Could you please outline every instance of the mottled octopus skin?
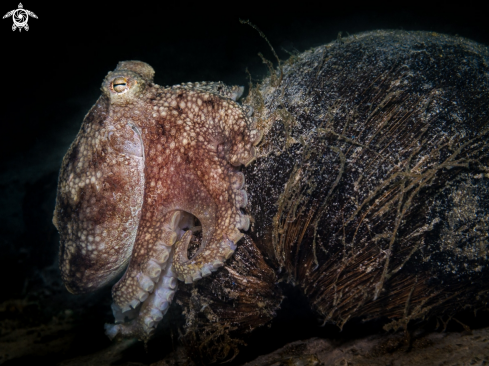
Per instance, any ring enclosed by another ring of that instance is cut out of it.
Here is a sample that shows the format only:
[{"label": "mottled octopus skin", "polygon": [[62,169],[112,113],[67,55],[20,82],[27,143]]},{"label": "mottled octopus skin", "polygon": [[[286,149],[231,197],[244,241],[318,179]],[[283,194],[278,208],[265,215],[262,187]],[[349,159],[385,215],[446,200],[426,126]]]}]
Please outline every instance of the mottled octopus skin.
[{"label": "mottled octopus skin", "polygon": [[[119,333],[147,338],[164,315],[176,289],[176,278],[189,283],[209,275],[223,264],[233,253],[237,244],[249,226],[249,217],[240,211],[247,204],[247,193],[243,190],[244,178],[238,167],[253,161],[255,154],[253,146],[259,142],[261,135],[253,126],[247,111],[234,101],[242,92],[242,88],[228,87],[221,83],[199,83],[162,87],[153,83],[154,70],[148,65],[139,61],[120,62],[115,71],[108,74],[102,85],[102,95],[84,119],[81,129],[63,160],[59,178],[57,201],[53,221],[60,234],[60,266],[63,280],[70,293],[83,293],[97,289],[116,277],[128,266],[124,275],[113,288],[113,310],[118,326],[107,326],[107,334],[112,337]],[[187,246],[193,232],[196,218],[202,226],[202,241],[199,251],[189,260],[187,256]]]}]

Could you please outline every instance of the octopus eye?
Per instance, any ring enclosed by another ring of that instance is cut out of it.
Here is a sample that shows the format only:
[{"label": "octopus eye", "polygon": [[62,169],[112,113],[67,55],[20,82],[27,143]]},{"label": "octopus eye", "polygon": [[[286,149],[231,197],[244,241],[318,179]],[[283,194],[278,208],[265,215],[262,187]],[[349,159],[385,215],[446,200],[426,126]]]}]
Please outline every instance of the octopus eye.
[{"label": "octopus eye", "polygon": [[119,78],[114,79],[112,83],[112,87],[115,92],[119,93],[123,92],[128,89],[128,87],[126,78],[122,77],[117,77]]}]

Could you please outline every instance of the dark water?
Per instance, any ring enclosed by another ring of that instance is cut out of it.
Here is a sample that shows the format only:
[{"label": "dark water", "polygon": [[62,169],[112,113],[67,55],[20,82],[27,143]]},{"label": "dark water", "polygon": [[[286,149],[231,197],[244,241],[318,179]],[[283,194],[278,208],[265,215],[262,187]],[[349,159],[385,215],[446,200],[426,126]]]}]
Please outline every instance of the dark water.
[{"label": "dark water", "polygon": [[[57,318],[72,317],[79,323],[71,349],[46,349],[43,357],[52,362],[97,350],[110,344],[103,334],[103,323],[110,320],[108,288],[90,296],[73,296],[67,293],[60,281],[57,270],[57,234],[51,223],[59,165],[85,114],[99,96],[100,85],[107,72],[114,69],[118,61],[135,59],[147,62],[156,70],[155,82],[163,86],[189,81],[220,80],[230,84],[248,85],[247,68],[255,81],[266,75],[267,69],[257,54],[261,52],[267,59],[274,60],[273,55],[264,40],[249,26],[240,24],[239,19],[249,19],[263,31],[281,58],[336,39],[340,31],[344,35],[375,29],[425,30],[463,36],[489,46],[488,4],[482,7],[466,2],[458,7],[402,4],[403,9],[386,6],[337,4],[314,8],[301,8],[301,4],[273,13],[263,14],[260,8],[246,3],[233,3],[234,11],[208,3],[199,10],[186,3],[179,7],[161,1],[158,6],[134,2],[131,6],[123,7],[118,3],[103,7],[96,3],[78,3],[72,8],[25,1],[24,7],[34,12],[39,18],[29,20],[30,31],[12,32],[12,19],[0,21],[0,38],[2,47],[0,161],[0,325],[0,338],[20,327],[32,327]],[[284,337],[275,337],[263,349],[261,339],[270,337],[270,330],[261,330],[247,341],[256,354],[297,339],[330,334],[336,337],[352,337],[355,332],[347,327],[342,334],[330,327],[318,328],[316,316],[297,309],[303,300],[293,290],[272,328]],[[150,362],[158,360],[158,353],[145,354],[141,344],[129,354],[128,359]],[[379,330],[379,322],[361,326],[355,322],[351,327],[360,326],[362,335]],[[18,7],[15,2],[2,2],[0,11],[7,12]],[[461,314],[462,318],[474,326],[483,324],[470,314]],[[17,361],[19,365],[36,356],[32,354]],[[291,334],[286,331],[296,325],[302,330]]]}]

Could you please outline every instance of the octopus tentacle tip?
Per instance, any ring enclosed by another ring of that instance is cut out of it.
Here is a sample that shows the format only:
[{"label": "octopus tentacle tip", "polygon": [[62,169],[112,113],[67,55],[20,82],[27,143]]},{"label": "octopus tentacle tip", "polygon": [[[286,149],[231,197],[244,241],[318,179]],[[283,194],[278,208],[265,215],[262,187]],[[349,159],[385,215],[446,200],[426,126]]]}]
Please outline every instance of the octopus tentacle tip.
[{"label": "octopus tentacle tip", "polygon": [[110,340],[113,340],[119,332],[120,330],[120,325],[110,324],[106,323],[104,326],[105,330],[105,334],[109,337]]}]

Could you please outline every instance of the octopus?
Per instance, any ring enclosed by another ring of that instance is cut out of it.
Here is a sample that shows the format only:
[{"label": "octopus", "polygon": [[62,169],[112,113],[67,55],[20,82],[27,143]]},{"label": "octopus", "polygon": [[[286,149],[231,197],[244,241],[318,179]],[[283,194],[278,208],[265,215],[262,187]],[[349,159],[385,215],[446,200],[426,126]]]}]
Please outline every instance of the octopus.
[{"label": "octopus", "polygon": [[270,322],[287,294],[287,284],[296,287],[323,322],[342,326],[352,318],[389,320],[384,329],[406,329],[409,323],[435,316],[449,318],[465,307],[482,308],[489,300],[489,138],[487,103],[489,96],[489,49],[466,39],[423,32],[374,31],[351,36],[291,57],[261,82],[252,86],[241,104],[236,103],[244,88],[216,83],[191,83],[162,88],[152,82],[154,70],[140,61],[121,62],[104,80],[101,97],[85,118],[81,130],[64,158],[60,173],[54,222],[60,233],[60,269],[67,289],[75,294],[92,291],[124,274],[112,288],[114,324],[105,325],[107,335],[149,339],[175,297],[185,314],[184,342],[211,363],[241,344],[238,337]]},{"label": "octopus", "polygon": [[[153,83],[154,71],[148,64],[138,61],[124,61],[107,75],[102,85],[102,95],[85,117],[79,133],[64,157],[60,173],[56,207],[53,221],[60,234],[60,266],[62,278],[69,292],[76,294],[90,292],[105,285],[126,269],[124,275],[112,288],[113,303],[112,308],[117,325],[106,325],[107,334],[112,338],[118,334],[148,338],[167,311],[177,289],[177,279],[190,283],[212,274],[233,254],[243,234],[249,228],[250,219],[241,209],[247,205],[247,192],[243,190],[244,178],[239,166],[249,164],[255,157],[255,146],[262,136],[249,117],[249,110],[234,102],[243,92],[243,87],[229,87],[221,83],[191,83],[165,88]],[[187,253],[189,243],[197,232],[201,241],[199,250],[189,259]]]}]

